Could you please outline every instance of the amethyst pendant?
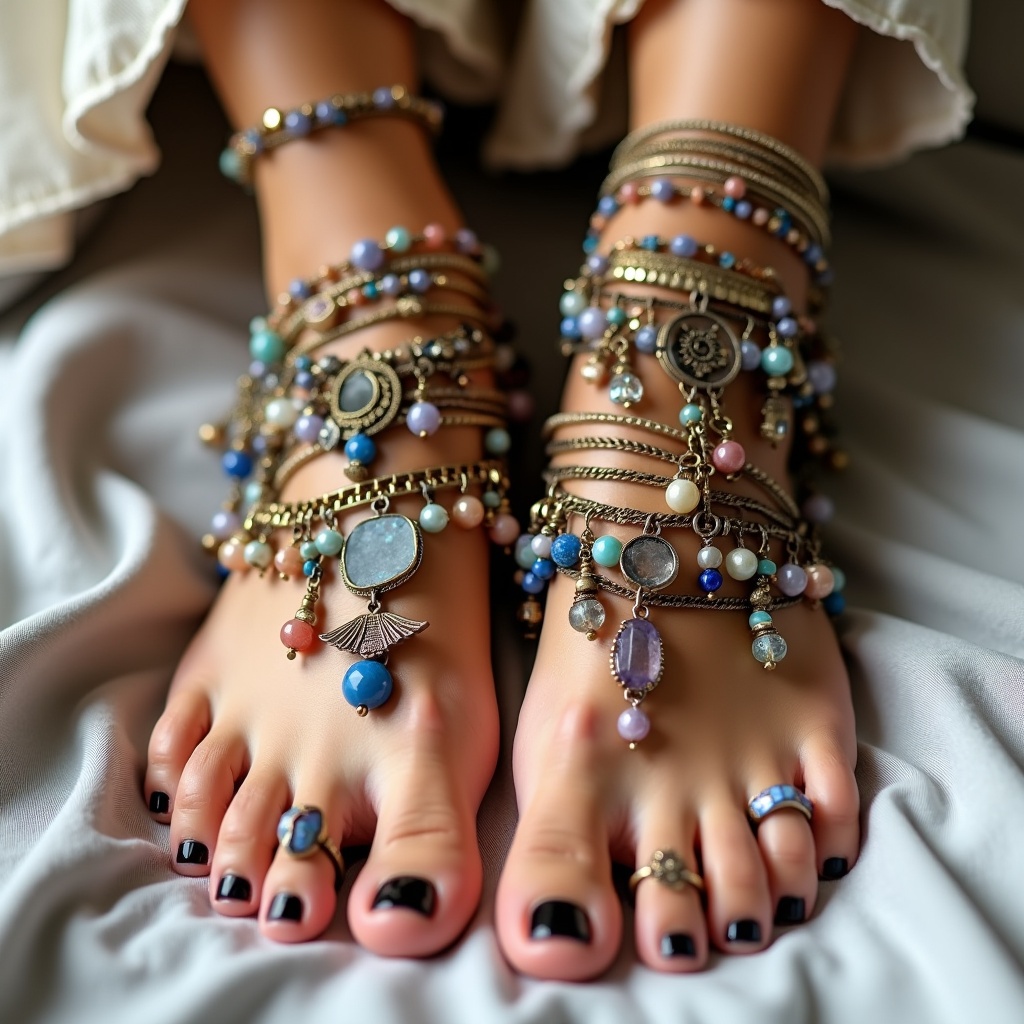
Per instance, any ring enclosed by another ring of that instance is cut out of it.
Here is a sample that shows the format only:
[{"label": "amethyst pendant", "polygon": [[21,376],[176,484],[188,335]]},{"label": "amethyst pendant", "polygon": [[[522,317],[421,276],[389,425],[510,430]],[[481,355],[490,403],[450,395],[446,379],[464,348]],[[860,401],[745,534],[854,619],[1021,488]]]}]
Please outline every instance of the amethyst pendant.
[{"label": "amethyst pendant", "polygon": [[646,618],[633,617],[622,622],[613,642],[610,665],[612,674],[624,688],[646,693],[659,683],[663,669],[663,645],[660,633]]}]

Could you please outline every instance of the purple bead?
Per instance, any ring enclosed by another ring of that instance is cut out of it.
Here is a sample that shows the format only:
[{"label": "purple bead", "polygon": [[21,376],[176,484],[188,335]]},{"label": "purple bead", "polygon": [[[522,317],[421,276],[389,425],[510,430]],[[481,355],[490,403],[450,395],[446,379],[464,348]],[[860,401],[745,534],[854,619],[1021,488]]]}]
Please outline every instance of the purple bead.
[{"label": "purple bead", "polygon": [[624,623],[613,644],[613,658],[614,674],[621,684],[631,689],[644,690],[659,678],[662,670],[662,642],[658,630],[647,620],[634,617]]},{"label": "purple bead", "polygon": [[698,242],[690,235],[682,234],[672,238],[669,246],[670,250],[674,255],[686,258],[691,258],[696,255],[698,248]]},{"label": "purple bead", "polygon": [[808,364],[808,377],[815,393],[820,395],[829,393],[834,390],[837,382],[837,373],[835,368],[831,363],[819,361],[813,361]]},{"label": "purple bead", "polygon": [[782,295],[775,297],[772,304],[772,315],[774,319],[778,320],[786,316],[791,312],[792,308],[791,302],[786,296]]},{"label": "purple bead", "polygon": [[308,371],[300,371],[295,374],[294,383],[298,388],[307,389],[311,389],[315,381],[313,374]]},{"label": "purple bead", "polygon": [[373,91],[372,97],[374,106],[380,109],[390,109],[394,106],[396,102],[390,88],[384,87],[379,87]]},{"label": "purple bead", "polygon": [[779,320],[776,325],[776,329],[779,335],[784,338],[790,338],[795,337],[799,329],[797,322],[793,317],[787,316]]},{"label": "purple bead", "polygon": [[606,314],[601,308],[591,306],[583,310],[577,319],[577,323],[582,337],[593,340],[602,337],[607,326]]},{"label": "purple bead", "polygon": [[807,583],[807,575],[803,568],[794,563],[786,563],[780,567],[777,573],[777,584],[782,593],[790,597],[796,597],[803,593]]},{"label": "purple bead", "polygon": [[261,378],[266,372],[266,364],[259,360],[254,360],[249,365],[248,371],[250,375],[255,378]]},{"label": "purple bead", "polygon": [[591,272],[596,275],[602,275],[607,271],[609,263],[607,257],[599,253],[592,253],[587,260],[587,265]]},{"label": "purple bead", "polygon": [[291,134],[298,136],[305,136],[312,130],[313,124],[311,117],[307,115],[300,110],[294,110],[286,113],[284,119],[284,128]]},{"label": "purple bead", "polygon": [[744,371],[753,371],[758,369],[761,364],[761,350],[757,343],[749,339],[747,339],[741,342],[741,366]]},{"label": "purple bead", "polygon": [[402,284],[400,279],[397,275],[389,273],[382,277],[379,284],[379,289],[383,294],[394,297],[400,295],[402,291]]},{"label": "purple bead", "polygon": [[628,742],[634,743],[643,740],[648,734],[650,730],[650,721],[645,712],[638,707],[630,707],[621,713],[618,719],[617,727],[620,737]]},{"label": "purple bead", "polygon": [[380,268],[385,263],[385,254],[379,245],[371,239],[363,239],[355,243],[352,248],[350,258],[352,263],[361,270],[374,271]]},{"label": "purple bead", "polygon": [[211,533],[219,540],[223,540],[232,536],[239,528],[241,524],[239,517],[235,513],[225,510],[220,510],[211,517]]},{"label": "purple bead", "polygon": [[307,282],[297,279],[290,282],[288,286],[288,291],[291,296],[297,300],[301,300],[309,297],[311,293],[311,289]]},{"label": "purple bead", "polygon": [[739,219],[746,220],[751,216],[753,209],[752,204],[747,200],[740,200],[735,206],[733,211],[735,216]]},{"label": "purple bead", "polygon": [[326,101],[319,101],[314,108],[314,115],[317,121],[321,125],[327,125],[332,122],[333,105]]},{"label": "purple bead", "polygon": [[409,408],[406,420],[408,429],[415,435],[433,435],[441,425],[441,414],[436,406],[428,402],[416,402]]},{"label": "purple bead", "polygon": [[408,277],[409,286],[415,292],[420,293],[424,293],[430,289],[431,285],[431,276],[426,270],[420,269],[415,269],[409,272]]},{"label": "purple bead", "polygon": [[293,428],[294,435],[300,440],[309,443],[313,443],[317,441],[320,431],[324,425],[324,421],[322,417],[315,415],[301,415],[296,421]]},{"label": "purple bead", "polygon": [[655,352],[657,343],[658,329],[654,326],[649,324],[643,326],[637,331],[634,339],[634,343],[637,351],[647,354],[651,354]]},{"label": "purple bead", "polygon": [[651,182],[650,189],[650,193],[652,197],[662,202],[667,203],[671,201],[676,195],[676,190],[671,180],[667,178],[656,178]]},{"label": "purple bead", "polygon": [[265,453],[267,449],[267,442],[266,437],[261,434],[258,434],[252,438],[251,443],[252,450],[257,454],[261,455]]},{"label": "purple bead", "polygon": [[810,496],[802,505],[803,516],[812,523],[823,524],[829,522],[834,514],[834,502],[826,495],[819,492]]},{"label": "purple bead", "polygon": [[813,244],[808,247],[804,254],[804,259],[809,265],[813,266],[824,258],[824,253],[822,247],[817,244]]},{"label": "purple bead", "polygon": [[461,228],[455,232],[455,242],[457,250],[461,253],[467,255],[474,255],[478,253],[480,248],[479,241],[475,232],[467,228]]}]

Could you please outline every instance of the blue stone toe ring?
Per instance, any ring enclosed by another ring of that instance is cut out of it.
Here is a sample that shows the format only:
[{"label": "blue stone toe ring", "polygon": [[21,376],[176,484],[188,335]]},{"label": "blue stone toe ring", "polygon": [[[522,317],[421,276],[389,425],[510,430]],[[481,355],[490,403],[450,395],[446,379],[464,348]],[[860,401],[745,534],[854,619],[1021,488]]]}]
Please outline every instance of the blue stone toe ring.
[{"label": "blue stone toe ring", "polygon": [[340,889],[344,874],[344,862],[341,852],[327,832],[322,811],[318,808],[308,805],[297,805],[292,807],[281,816],[277,830],[277,836],[280,847],[289,855],[298,858],[310,857],[319,850],[323,851],[331,861],[335,871],[335,890]]},{"label": "blue stone toe ring", "polygon": [[797,810],[810,821],[813,813],[813,802],[802,792],[792,785],[784,784],[769,787],[759,793],[748,802],[747,809],[749,817],[756,823],[778,810],[789,808]]}]

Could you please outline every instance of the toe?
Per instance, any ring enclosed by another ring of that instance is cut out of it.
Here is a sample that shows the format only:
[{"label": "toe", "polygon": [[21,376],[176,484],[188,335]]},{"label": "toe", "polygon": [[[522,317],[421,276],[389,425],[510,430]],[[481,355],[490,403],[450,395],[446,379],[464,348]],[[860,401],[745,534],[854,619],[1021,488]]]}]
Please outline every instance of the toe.
[{"label": "toe", "polygon": [[281,814],[288,807],[288,787],[283,776],[262,776],[253,771],[248,774],[231,801],[221,824],[211,865],[210,898],[215,910],[227,916],[243,916],[255,914],[260,904],[264,879],[271,863],[276,845],[276,827]]},{"label": "toe", "polygon": [[236,781],[244,774],[248,754],[246,745],[240,737],[211,733],[196,747],[180,775],[173,804],[170,834],[171,854],[175,870],[186,875],[205,875],[209,873],[211,859],[220,825],[234,793]]},{"label": "toe", "polygon": [[600,712],[582,708],[569,711],[557,728],[543,781],[528,795],[498,888],[496,912],[498,940],[511,965],[532,977],[583,980],[601,973],[613,962],[621,942],[622,910],[612,886],[607,827],[598,794],[603,792],[595,733]]},{"label": "toe", "polygon": [[818,875],[825,880],[838,879],[847,873],[857,857],[860,839],[859,814],[859,794],[852,766],[839,744],[827,744],[811,749],[803,761],[804,789],[814,805],[812,824],[816,853]]},{"label": "toe", "polygon": [[696,874],[696,857],[694,851],[696,820],[675,808],[652,809],[645,817],[637,846],[637,869],[650,864],[656,851],[661,850],[666,856],[660,861],[670,874],[668,878],[647,877],[636,883],[635,940],[639,959],[655,970],[680,973],[698,970],[706,964],[708,943],[706,926],[699,888],[685,882],[672,884],[676,873],[667,858],[678,859],[689,873]]},{"label": "toe", "polygon": [[383,956],[427,956],[449,946],[467,926],[479,903],[482,880],[482,867],[476,839],[475,806],[459,780],[445,736],[449,734],[435,704],[424,697],[412,718],[404,755],[399,763],[390,763],[388,777],[381,781],[380,811],[370,855],[353,888],[348,901],[348,921],[354,937],[365,947]]},{"label": "toe", "polygon": [[145,799],[150,811],[157,820],[167,822],[171,820],[171,811],[181,776],[187,762],[210,728],[210,708],[205,696],[192,692],[181,692],[170,699],[166,708],[154,727],[149,744],[144,792]]},{"label": "toe", "polygon": [[731,795],[714,801],[700,818],[700,840],[704,873],[708,894],[708,925],[711,942],[721,950],[732,953],[752,952],[766,946],[771,934],[772,913],[766,868],[745,813]]}]

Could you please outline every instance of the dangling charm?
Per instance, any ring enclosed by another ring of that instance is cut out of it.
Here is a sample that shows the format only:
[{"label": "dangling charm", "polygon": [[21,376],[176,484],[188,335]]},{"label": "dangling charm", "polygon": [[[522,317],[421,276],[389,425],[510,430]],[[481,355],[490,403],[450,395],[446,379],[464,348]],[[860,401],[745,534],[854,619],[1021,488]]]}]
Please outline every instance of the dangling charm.
[{"label": "dangling charm", "polygon": [[766,671],[773,671],[779,662],[785,658],[788,650],[787,643],[774,626],[772,617],[769,611],[772,601],[768,585],[775,579],[776,566],[774,562],[766,558],[761,558],[758,563],[758,570],[759,575],[750,599],[752,611],[748,620],[753,638],[751,649],[754,658],[761,663]]},{"label": "dangling charm", "polygon": [[308,577],[306,590],[299,609],[295,613],[294,617],[283,625],[280,632],[280,638],[287,650],[287,659],[294,660],[297,652],[306,652],[312,647],[314,639],[314,625],[316,621],[315,606],[319,598],[320,585],[322,574],[319,564],[316,564],[314,571]]},{"label": "dangling charm", "polygon": [[599,591],[599,584],[593,570],[592,548],[595,537],[587,524],[582,534],[579,555],[580,572],[576,584],[576,593],[568,614],[569,625],[576,631],[585,634],[588,640],[594,641],[605,621],[606,612],[603,605],[596,595]]}]

